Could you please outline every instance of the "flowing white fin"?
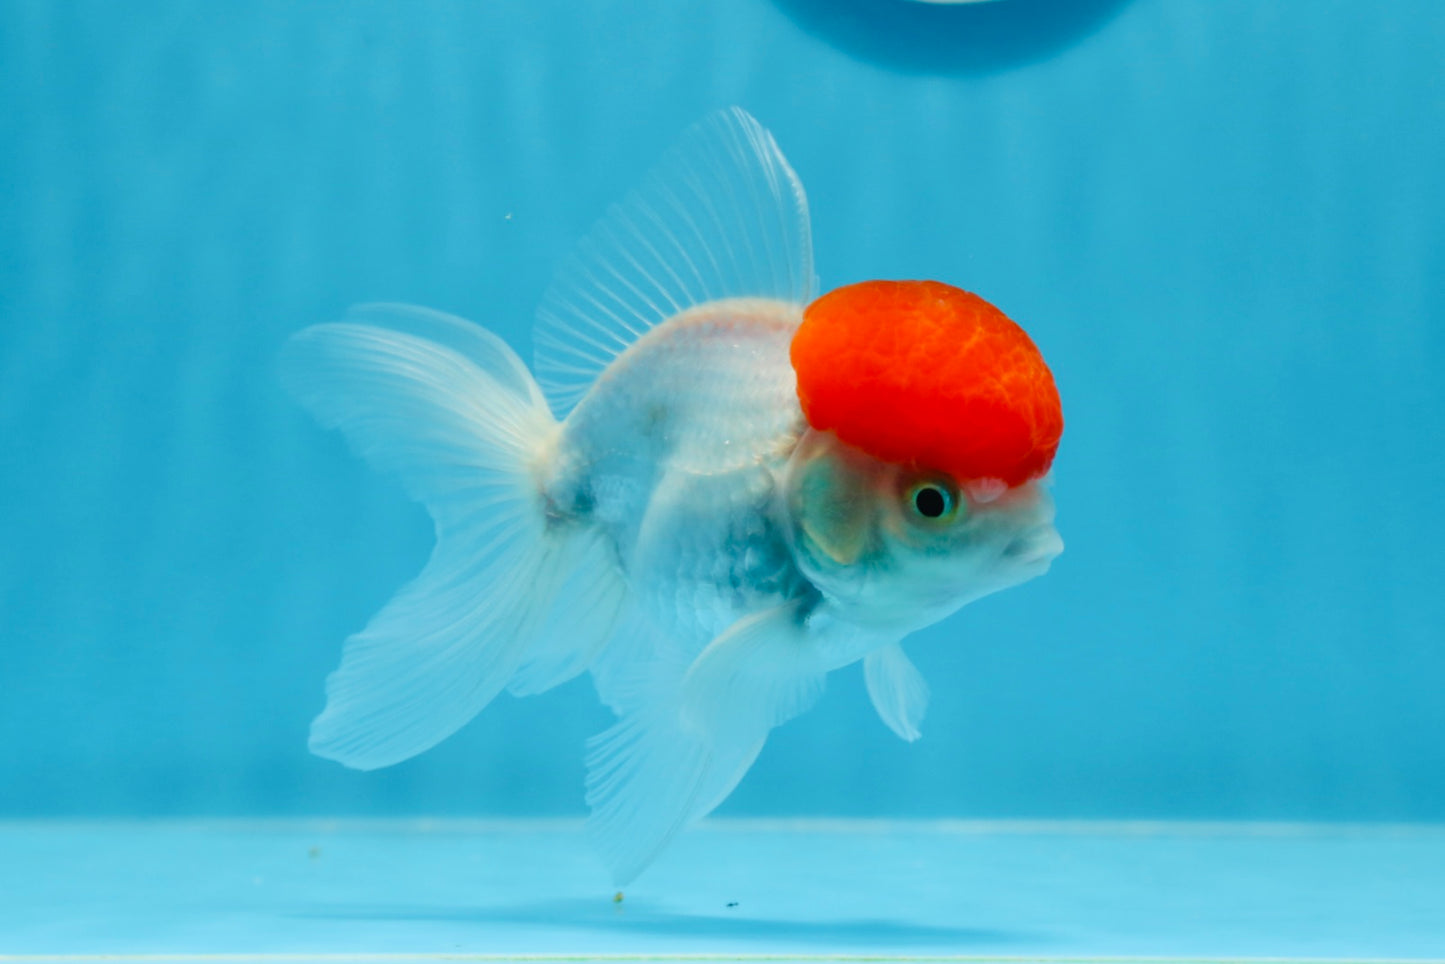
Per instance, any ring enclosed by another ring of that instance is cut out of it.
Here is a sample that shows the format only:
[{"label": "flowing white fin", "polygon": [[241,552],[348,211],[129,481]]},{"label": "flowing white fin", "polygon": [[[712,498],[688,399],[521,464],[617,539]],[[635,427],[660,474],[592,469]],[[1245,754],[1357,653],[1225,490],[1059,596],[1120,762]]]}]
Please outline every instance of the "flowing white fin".
[{"label": "flowing white fin", "polygon": [[688,307],[723,298],[761,296],[805,305],[815,288],[807,201],[802,185],[770,134],[748,112],[736,107],[713,114],[689,130],[629,196],[611,208],[559,269],[541,304],[536,331],[535,368],[546,395],[559,417],[571,409],[606,366],[647,330]]},{"label": "flowing white fin", "polygon": [[[398,476],[411,496],[424,504],[435,522],[437,543],[424,570],[346,643],[340,666],[327,680],[327,706],[311,727],[312,752],[363,770],[392,764],[429,748],[466,723],[506,685],[538,637],[557,590],[589,550],[576,529],[550,530],[534,471],[559,428],[523,363],[502,341],[479,327],[439,313],[394,306],[372,306],[355,311],[347,322],[314,326],[293,337],[282,356],[282,377],[301,402],[325,426],[342,430],[354,448],[374,466]],[[590,639],[577,641],[579,650],[595,647]]]},{"label": "flowing white fin", "polygon": [[618,884],[625,884],[638,875],[677,832],[715,807],[730,793],[755,759],[771,729],[811,707],[822,691],[827,670],[833,667],[808,626],[799,602],[789,602],[745,618],[714,640],[689,667],[660,658],[649,665],[650,681],[611,682],[611,702],[629,707],[617,724],[590,742],[587,802],[593,809],[588,828]]},{"label": "flowing white fin", "polygon": [[927,708],[929,690],[926,681],[904,652],[900,643],[894,642],[868,653],[864,660],[865,683],[874,707],[882,721],[903,740],[911,742],[921,737],[919,726]]},{"label": "flowing white fin", "polygon": [[511,694],[520,697],[544,692],[586,671],[613,639],[627,599],[627,590],[614,549],[594,529],[575,534],[572,556],[568,564],[572,573],[556,594],[556,601],[535,641],[506,687]]}]

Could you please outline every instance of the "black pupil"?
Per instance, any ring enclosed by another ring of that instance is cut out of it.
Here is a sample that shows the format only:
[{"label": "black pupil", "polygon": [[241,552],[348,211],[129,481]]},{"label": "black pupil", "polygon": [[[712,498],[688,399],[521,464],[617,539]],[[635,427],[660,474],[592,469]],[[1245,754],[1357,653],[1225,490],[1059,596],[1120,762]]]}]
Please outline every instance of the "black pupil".
[{"label": "black pupil", "polygon": [[919,490],[915,495],[915,505],[920,514],[928,518],[938,518],[944,513],[946,506],[944,495],[938,488],[927,487]]}]

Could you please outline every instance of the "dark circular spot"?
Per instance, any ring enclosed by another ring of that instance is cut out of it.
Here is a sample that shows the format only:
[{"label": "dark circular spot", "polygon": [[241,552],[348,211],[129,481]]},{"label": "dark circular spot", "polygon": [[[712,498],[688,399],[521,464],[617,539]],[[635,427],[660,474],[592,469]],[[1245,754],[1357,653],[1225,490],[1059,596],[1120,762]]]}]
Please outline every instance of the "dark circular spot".
[{"label": "dark circular spot", "polygon": [[978,75],[990,73],[1044,59],[1087,36],[1108,21],[1129,0],[996,0],[984,3],[933,4],[899,0],[777,0],[784,12],[805,30],[859,58],[907,73]]},{"label": "dark circular spot", "polygon": [[940,489],[933,487],[923,487],[916,492],[914,498],[915,507],[920,514],[928,518],[938,518],[944,514],[947,508],[947,501],[945,495]]}]

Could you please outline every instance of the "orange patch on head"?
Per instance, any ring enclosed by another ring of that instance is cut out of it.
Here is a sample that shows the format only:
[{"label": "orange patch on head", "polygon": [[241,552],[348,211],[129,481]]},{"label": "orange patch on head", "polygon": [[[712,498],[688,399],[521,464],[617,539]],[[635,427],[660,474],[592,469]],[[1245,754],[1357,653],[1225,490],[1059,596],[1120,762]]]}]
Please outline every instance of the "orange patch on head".
[{"label": "orange patch on head", "polygon": [[1052,375],[1028,335],[990,303],[959,288],[933,281],[872,281],[842,287],[820,297],[807,307],[790,349],[803,411],[813,429],[834,431],[840,439],[884,461],[947,472],[957,480],[1000,479],[1011,487],[1044,475],[1052,463],[1063,429],[1061,406]]}]

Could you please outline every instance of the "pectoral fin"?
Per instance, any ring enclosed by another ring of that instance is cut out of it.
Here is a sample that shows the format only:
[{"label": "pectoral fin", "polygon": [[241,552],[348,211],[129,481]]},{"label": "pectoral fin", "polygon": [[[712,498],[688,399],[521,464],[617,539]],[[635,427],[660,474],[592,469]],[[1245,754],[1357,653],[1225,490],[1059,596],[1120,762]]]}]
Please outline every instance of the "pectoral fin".
[{"label": "pectoral fin", "polygon": [[899,642],[893,642],[868,654],[864,659],[865,682],[874,707],[882,721],[902,739],[911,742],[920,738],[919,725],[926,711],[929,695],[927,683],[905,654]]}]

